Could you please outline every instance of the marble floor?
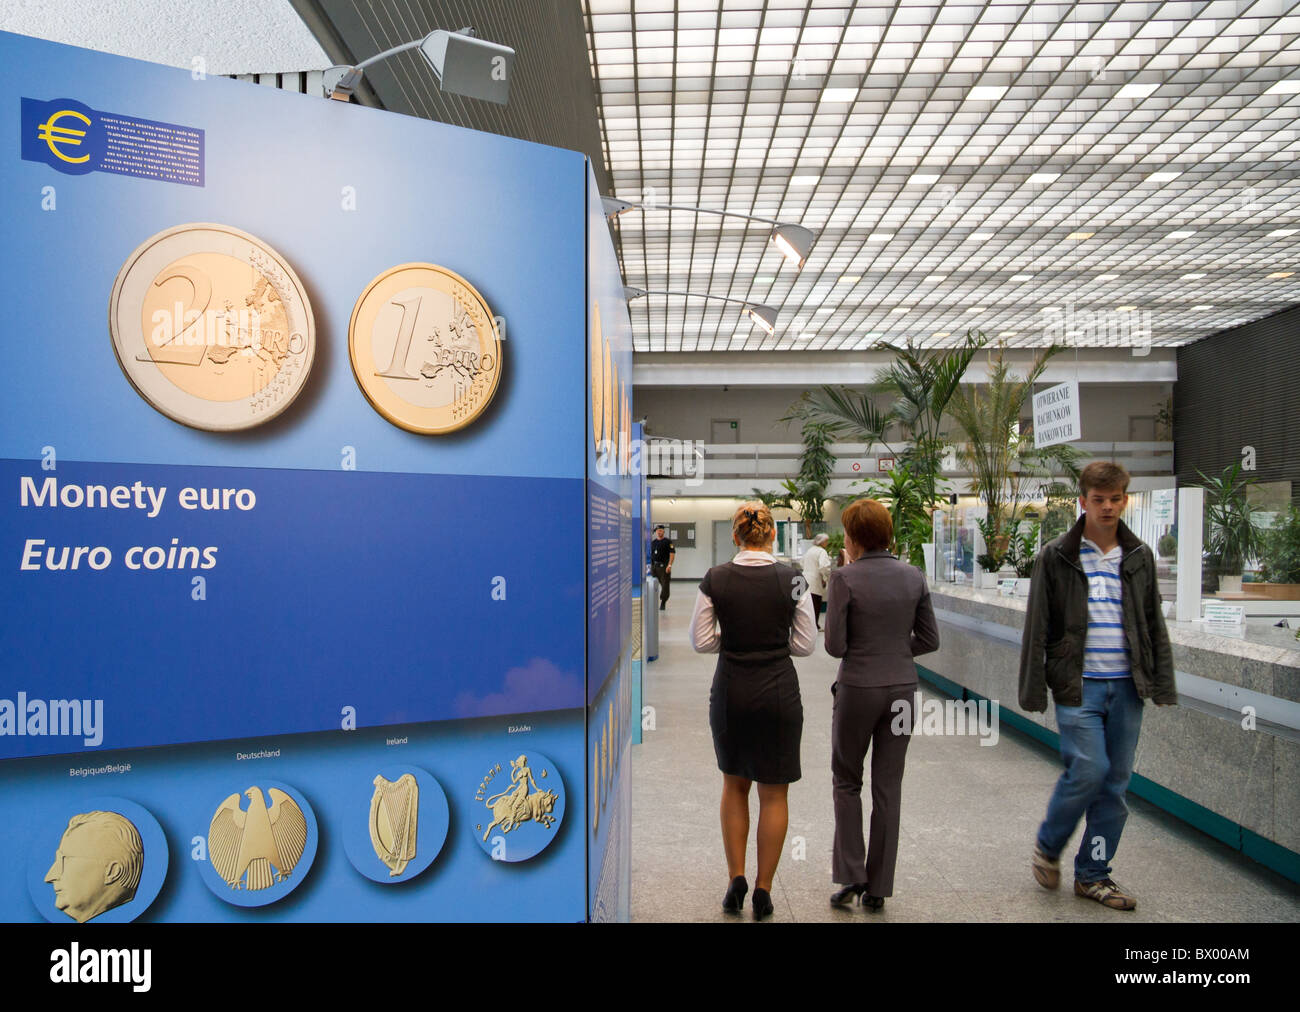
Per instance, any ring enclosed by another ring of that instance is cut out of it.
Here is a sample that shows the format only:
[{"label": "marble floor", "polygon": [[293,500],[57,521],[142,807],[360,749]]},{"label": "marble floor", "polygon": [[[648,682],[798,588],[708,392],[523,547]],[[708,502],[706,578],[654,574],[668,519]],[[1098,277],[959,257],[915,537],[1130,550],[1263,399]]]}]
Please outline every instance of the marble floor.
[{"label": "marble floor", "polygon": [[[773,887],[774,921],[844,921],[869,917],[889,921],[938,922],[1023,921],[1300,922],[1300,887],[1138,798],[1130,796],[1130,816],[1115,864],[1114,879],[1139,899],[1135,912],[1117,912],[1073,895],[1067,859],[1061,890],[1049,893],[1033,881],[1028,861],[1037,827],[1060,768],[1056,753],[1004,727],[995,746],[981,745],[979,736],[917,736],[909,748],[904,782],[901,836],[894,893],[880,915],[833,908],[828,904],[833,818],[830,770],[830,691],[837,664],[819,645],[812,657],[796,659],[805,711],[802,751],[803,779],[790,787],[788,840]],[[751,921],[750,917],[729,918],[719,909],[727,878],[718,823],[719,783],[707,717],[708,694],[715,658],[693,653],[687,636],[692,598],[686,580],[661,617],[659,659],[645,666],[644,704],[653,707],[654,729],[645,731],[643,745],[633,746],[632,921]],[[756,798],[752,798],[748,875],[753,888]],[[924,687],[926,699],[944,697]],[[1078,835],[1064,853],[1073,855]]]}]

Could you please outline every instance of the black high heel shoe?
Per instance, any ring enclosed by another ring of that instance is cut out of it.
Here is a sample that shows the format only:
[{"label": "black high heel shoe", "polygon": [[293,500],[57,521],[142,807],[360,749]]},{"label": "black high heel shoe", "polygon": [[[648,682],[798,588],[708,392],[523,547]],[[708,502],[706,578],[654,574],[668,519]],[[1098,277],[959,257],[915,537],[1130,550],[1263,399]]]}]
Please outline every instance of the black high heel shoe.
[{"label": "black high heel shoe", "polygon": [[845,886],[830,896],[830,905],[838,907],[850,906],[855,902],[860,902],[867,887],[866,883],[859,883]]},{"label": "black high heel shoe", "polygon": [[748,892],[748,884],[744,876],[737,876],[731,882],[722,902],[723,912],[738,914],[742,912],[745,897]]},{"label": "black high heel shoe", "polygon": [[879,912],[883,909],[885,902],[885,898],[869,895],[864,895],[861,900],[863,907],[871,912]]},{"label": "black high heel shoe", "polygon": [[762,920],[772,915],[774,908],[768,891],[761,888],[755,888],[752,903],[755,920]]}]

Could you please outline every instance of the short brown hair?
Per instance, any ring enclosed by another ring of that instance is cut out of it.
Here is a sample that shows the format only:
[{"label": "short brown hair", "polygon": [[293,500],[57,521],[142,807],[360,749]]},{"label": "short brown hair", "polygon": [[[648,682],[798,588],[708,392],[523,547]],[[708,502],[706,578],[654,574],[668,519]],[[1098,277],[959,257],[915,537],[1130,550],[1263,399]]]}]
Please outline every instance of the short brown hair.
[{"label": "short brown hair", "polygon": [[849,537],[864,551],[880,551],[889,549],[892,533],[892,518],[887,508],[875,499],[864,498],[855,501],[843,510],[841,517],[841,521]]},{"label": "short brown hair", "polygon": [[1116,463],[1103,461],[1093,461],[1084,468],[1080,475],[1079,484],[1081,497],[1086,499],[1090,489],[1106,490],[1118,488],[1122,492],[1126,493],[1131,477],[1124,468]]},{"label": "short brown hair", "polygon": [[750,501],[741,505],[734,514],[732,523],[733,537],[738,538],[740,543],[745,546],[754,545],[766,546],[772,539],[775,531],[775,525],[770,509],[760,501]]}]

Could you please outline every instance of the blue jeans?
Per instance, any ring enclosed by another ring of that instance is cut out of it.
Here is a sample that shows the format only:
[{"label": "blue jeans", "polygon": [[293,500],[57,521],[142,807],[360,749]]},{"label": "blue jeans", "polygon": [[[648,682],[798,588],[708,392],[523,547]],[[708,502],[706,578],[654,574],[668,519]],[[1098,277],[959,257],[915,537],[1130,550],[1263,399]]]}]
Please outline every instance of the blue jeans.
[{"label": "blue jeans", "polygon": [[1061,753],[1066,767],[1055,786],[1036,844],[1046,856],[1056,859],[1086,813],[1085,831],[1075,861],[1075,879],[1088,883],[1109,878],[1113,858],[1129,812],[1124,797],[1131,775],[1144,707],[1131,679],[1082,679],[1082,706],[1056,706]]}]

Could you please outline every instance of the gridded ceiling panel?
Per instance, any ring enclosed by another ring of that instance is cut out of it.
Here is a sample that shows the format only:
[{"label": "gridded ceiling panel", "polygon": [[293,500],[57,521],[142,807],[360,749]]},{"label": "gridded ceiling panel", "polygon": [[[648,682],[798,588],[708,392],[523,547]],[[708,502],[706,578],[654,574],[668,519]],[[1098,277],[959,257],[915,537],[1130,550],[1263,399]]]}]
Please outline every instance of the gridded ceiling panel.
[{"label": "gridded ceiling panel", "polygon": [[632,210],[614,219],[624,276],[630,286],[722,296],[777,308],[778,324],[771,337],[749,323],[735,304],[652,294],[631,303],[637,351],[824,350],[863,348],[882,340],[952,345],[972,327],[1016,346],[1177,346],[1300,301],[1300,4],[1279,0],[1161,3],[1000,3],[858,4],[826,0],[582,0],[606,159],[616,196],[639,203],[695,205],[804,225],[818,234],[806,265],[798,271],[769,243],[769,225],[678,210]]}]

